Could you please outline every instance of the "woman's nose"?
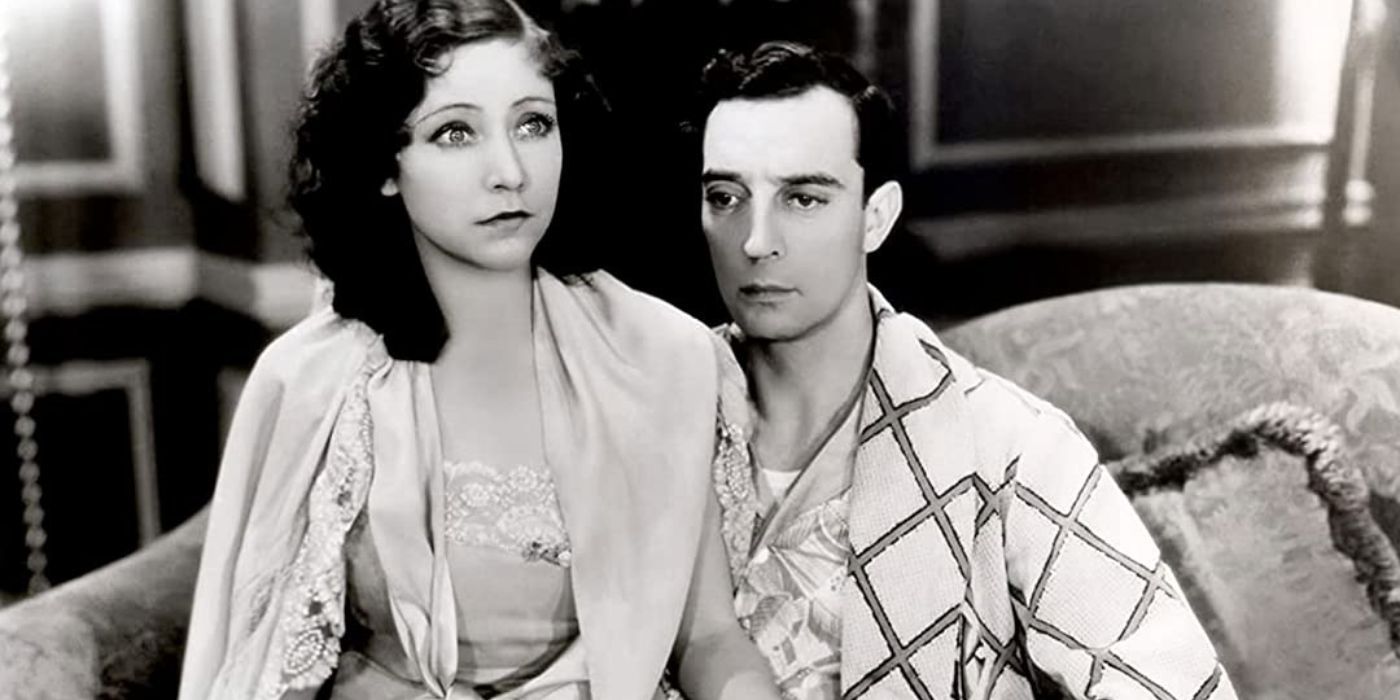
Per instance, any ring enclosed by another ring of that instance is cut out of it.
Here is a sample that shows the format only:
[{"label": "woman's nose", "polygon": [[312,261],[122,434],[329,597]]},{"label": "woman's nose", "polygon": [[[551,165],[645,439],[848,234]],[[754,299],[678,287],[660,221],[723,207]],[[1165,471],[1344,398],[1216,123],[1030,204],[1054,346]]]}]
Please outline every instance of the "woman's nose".
[{"label": "woman's nose", "polygon": [[490,150],[490,162],[486,175],[486,187],[493,191],[518,191],[524,187],[526,180],[526,173],[514,143],[508,139],[503,139]]}]

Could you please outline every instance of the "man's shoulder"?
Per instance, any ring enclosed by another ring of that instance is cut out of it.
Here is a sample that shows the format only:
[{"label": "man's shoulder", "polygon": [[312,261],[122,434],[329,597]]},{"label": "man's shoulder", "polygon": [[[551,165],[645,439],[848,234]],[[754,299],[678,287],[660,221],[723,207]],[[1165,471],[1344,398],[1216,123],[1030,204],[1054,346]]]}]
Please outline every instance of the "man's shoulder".
[{"label": "man's shoulder", "polygon": [[950,351],[957,359],[957,372],[961,390],[969,408],[977,418],[984,421],[1023,424],[1047,419],[1058,420],[1065,415],[1052,404],[1012,381],[992,371],[977,365],[962,356]]},{"label": "man's shoulder", "polygon": [[907,320],[918,324],[916,337],[925,352],[946,368],[952,379],[945,391],[957,391],[966,412],[967,426],[974,434],[979,453],[987,460],[1006,461],[1047,442],[1058,442],[1064,439],[1082,439],[1080,433],[1066,413],[1020,385],[975,363],[943,342],[934,331],[921,321],[904,315]]},{"label": "man's shoulder", "polygon": [[1019,463],[1023,471],[1068,460],[1078,464],[1095,464],[1098,460],[1096,451],[1068,414],[1054,405],[1004,377],[983,368],[973,366],[977,379],[964,391],[982,456],[1001,464]]},{"label": "man's shoulder", "polygon": [[[883,322],[893,322],[900,330],[893,333],[880,333],[881,342],[895,340],[901,344],[918,345],[922,353],[947,370],[953,381],[949,388],[960,392],[975,412],[988,414],[987,418],[1018,421],[1034,419],[1046,414],[1062,414],[1047,402],[1009,380],[976,364],[971,360],[946,344],[926,322],[907,313],[898,312],[872,288],[877,313]],[[908,357],[914,347],[896,349],[888,355]]]}]

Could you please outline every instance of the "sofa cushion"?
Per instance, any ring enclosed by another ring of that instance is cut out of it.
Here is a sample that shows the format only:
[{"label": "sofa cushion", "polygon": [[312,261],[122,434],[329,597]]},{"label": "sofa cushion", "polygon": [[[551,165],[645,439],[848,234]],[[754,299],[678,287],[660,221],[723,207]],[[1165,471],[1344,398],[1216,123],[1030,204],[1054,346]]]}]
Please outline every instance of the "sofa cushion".
[{"label": "sofa cushion", "polygon": [[1391,639],[1400,639],[1400,563],[1393,544],[1371,516],[1369,492],[1361,471],[1349,461],[1339,430],[1322,416],[1301,407],[1273,404],[1250,411],[1223,425],[1211,425],[1158,445],[1154,451],[1110,464],[1174,567],[1183,588],[1221,654],[1242,697],[1286,700],[1321,697],[1347,699],[1400,697],[1400,662]]}]

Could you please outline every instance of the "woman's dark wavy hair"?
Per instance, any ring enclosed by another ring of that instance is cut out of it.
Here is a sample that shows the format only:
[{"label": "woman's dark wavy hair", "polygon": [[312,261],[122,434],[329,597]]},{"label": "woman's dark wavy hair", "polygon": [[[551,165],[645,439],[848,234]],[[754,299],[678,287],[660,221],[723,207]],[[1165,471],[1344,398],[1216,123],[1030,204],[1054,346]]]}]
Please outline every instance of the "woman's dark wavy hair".
[{"label": "woman's dark wavy hair", "polygon": [[722,49],[703,69],[699,89],[682,130],[697,140],[702,138],[709,115],[721,101],[741,99],[776,99],[796,96],[816,87],[826,87],[846,97],[854,109],[858,125],[856,160],[864,170],[864,195],[868,197],[879,186],[898,177],[902,164],[895,140],[898,133],[893,105],[887,94],[842,57],[791,41],[766,42],[747,54]]},{"label": "woman's dark wavy hair", "polygon": [[608,106],[579,58],[508,0],[380,0],[348,24],[343,36],[318,60],[294,126],[295,150],[290,162],[290,204],[300,216],[311,260],[334,285],[333,307],[341,316],[360,320],[382,335],[389,354],[397,359],[431,362],[437,358],[448,337],[446,322],[418,257],[409,218],[401,198],[380,195],[381,184],[397,173],[396,155],[409,141],[403,122],[423,98],[427,79],[447,69],[438,59],[463,44],[496,39],[524,41],[555,89],[564,157],[558,201],[551,226],[534,252],[533,263],[563,277],[596,271],[601,254],[596,212],[610,178],[600,170],[610,161],[604,149],[613,146]]}]

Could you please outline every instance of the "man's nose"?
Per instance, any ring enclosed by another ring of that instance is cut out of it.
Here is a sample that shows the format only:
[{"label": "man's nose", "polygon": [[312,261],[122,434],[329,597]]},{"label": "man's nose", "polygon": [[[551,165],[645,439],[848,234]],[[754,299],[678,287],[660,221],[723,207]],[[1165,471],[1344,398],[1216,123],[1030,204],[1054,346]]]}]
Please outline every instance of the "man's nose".
[{"label": "man's nose", "polygon": [[763,208],[755,207],[749,222],[749,230],[743,245],[743,250],[746,256],[755,261],[767,258],[781,257],[783,250],[783,244],[779,230],[772,220],[772,213]]}]

